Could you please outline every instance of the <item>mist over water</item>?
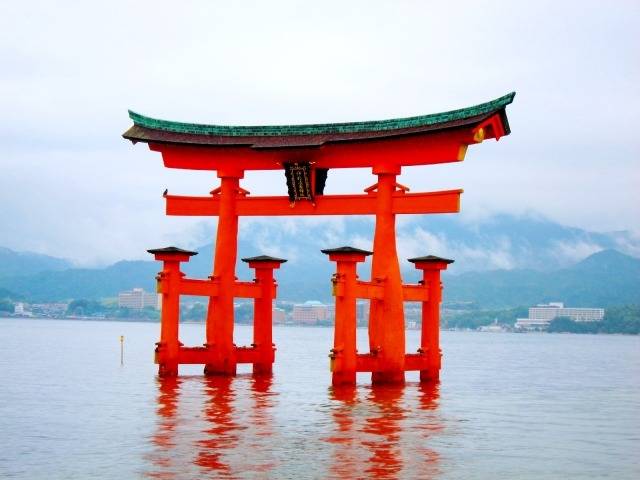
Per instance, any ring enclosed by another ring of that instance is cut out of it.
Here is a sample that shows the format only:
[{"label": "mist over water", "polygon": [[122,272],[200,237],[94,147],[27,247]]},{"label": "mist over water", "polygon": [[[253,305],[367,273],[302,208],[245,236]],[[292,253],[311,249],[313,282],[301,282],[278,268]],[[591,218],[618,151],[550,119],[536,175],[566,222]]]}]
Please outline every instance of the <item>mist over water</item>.
[{"label": "mist over water", "polygon": [[[272,379],[254,379],[245,365],[234,379],[202,377],[200,366],[182,367],[179,379],[159,380],[153,362],[153,348],[159,332],[159,324],[0,319],[2,385],[0,394],[0,477],[13,478],[424,478],[637,478],[640,474],[637,446],[640,438],[640,337],[614,336],[442,332],[443,370],[440,385],[420,386],[415,373],[408,374],[406,387],[371,388],[367,374],[359,374],[357,388],[331,390],[327,355],[331,345],[333,330],[325,328],[276,327],[273,333],[278,350]],[[187,346],[203,343],[204,325],[181,325],[181,339]],[[251,327],[236,326],[236,344],[250,344]],[[418,331],[408,331],[407,351],[418,348]],[[120,365],[119,335],[125,335],[124,366]],[[366,330],[357,331],[361,351],[365,351]]]}]

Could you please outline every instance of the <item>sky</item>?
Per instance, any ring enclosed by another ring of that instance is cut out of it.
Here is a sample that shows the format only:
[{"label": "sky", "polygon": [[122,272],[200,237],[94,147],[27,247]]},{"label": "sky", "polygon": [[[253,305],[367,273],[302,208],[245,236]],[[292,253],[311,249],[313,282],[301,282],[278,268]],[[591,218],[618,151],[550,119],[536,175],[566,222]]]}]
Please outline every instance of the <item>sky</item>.
[{"label": "sky", "polygon": [[[640,233],[640,28],[640,2],[379,1],[265,2],[182,1],[36,2],[0,1],[0,246],[68,258],[80,265],[101,265],[125,258],[147,258],[146,248],[172,244],[194,246],[211,241],[214,234],[210,220],[164,216],[163,189],[178,194],[205,195],[218,184],[215,173],[164,169],[160,156],[141,144],[134,146],[120,137],[130,125],[127,108],[157,118],[214,124],[289,124],[370,120],[426,114],[474,105],[516,90],[515,102],[507,108],[512,135],[471,147],[463,163],[406,168],[399,181],[418,191],[464,188],[461,219],[477,223],[497,213],[541,215],[556,222],[595,231],[629,230]],[[331,175],[326,193],[358,192],[375,181],[368,170],[344,170]],[[281,173],[248,173],[242,185],[254,193],[285,194]]]}]

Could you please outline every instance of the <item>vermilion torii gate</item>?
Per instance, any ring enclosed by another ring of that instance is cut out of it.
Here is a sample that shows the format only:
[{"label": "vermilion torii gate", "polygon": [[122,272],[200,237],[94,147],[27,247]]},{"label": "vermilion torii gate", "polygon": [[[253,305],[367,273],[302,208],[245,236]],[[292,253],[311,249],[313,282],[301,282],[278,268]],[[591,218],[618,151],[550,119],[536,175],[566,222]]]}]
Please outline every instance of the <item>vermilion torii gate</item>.
[{"label": "vermilion torii gate", "polygon": [[[173,248],[150,250],[164,265],[158,285],[163,297],[161,336],[156,352],[160,375],[177,375],[179,363],[205,364],[205,374],[235,375],[237,363],[253,363],[255,373],[270,373],[275,354],[271,336],[272,302],[276,295],[273,271],[286,260],[263,256],[244,259],[257,272],[254,282],[239,282],[236,277],[238,218],[242,216],[321,215],[376,215],[373,252],[346,247],[323,250],[338,267],[332,281],[336,308],[334,347],[330,353],[334,385],[355,383],[356,371],[372,372],[372,383],[403,383],[406,370],[419,370],[421,381],[437,380],[440,368],[439,327],[440,273],[452,260],[431,256],[410,259],[424,274],[419,285],[403,285],[396,249],[395,215],[402,214],[458,213],[462,190],[413,193],[396,181],[402,167],[462,161],[469,145],[510,134],[506,111],[515,94],[511,93],[495,100],[469,108],[416,117],[380,121],[286,126],[224,126],[180,123],[150,118],[130,111],[134,125],[122,135],[133,142],[146,142],[151,150],[161,152],[165,167],[216,171],[221,184],[205,197],[165,195],[167,215],[219,216],[213,271],[208,280],[185,279],[178,265],[195,253]],[[178,338],[180,294],[209,296],[204,347],[183,347]],[[361,194],[323,195],[328,169],[369,167],[378,180]],[[239,185],[247,170],[284,170],[287,180],[288,196],[252,196]],[[234,297],[254,298],[254,345],[240,348],[233,344]],[[423,302],[421,346],[415,354],[405,354],[404,300]],[[369,353],[356,353],[356,298],[370,299]],[[359,281],[356,275],[356,264],[372,253],[371,282]]]}]

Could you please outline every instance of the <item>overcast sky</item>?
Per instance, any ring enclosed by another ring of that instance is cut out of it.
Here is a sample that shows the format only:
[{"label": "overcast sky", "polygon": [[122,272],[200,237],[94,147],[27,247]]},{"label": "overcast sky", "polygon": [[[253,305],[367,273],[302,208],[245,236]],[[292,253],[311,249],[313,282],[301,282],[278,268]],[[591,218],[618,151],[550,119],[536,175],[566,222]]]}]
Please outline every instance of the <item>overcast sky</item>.
[{"label": "overcast sky", "polygon": [[[131,125],[126,109],[165,119],[220,124],[272,124],[368,120],[425,114],[482,103],[514,90],[518,93],[508,112],[513,135],[469,148],[465,163],[406,169],[401,180],[415,191],[464,188],[462,217],[472,222],[497,212],[540,214],[564,224],[595,230],[639,230],[640,208],[640,1],[592,2],[362,1],[283,2],[205,1],[3,2],[0,8],[0,246],[70,258],[89,266],[126,258],[145,258],[144,249],[171,243],[191,245],[214,235],[198,219],[165,217],[161,192],[204,195],[218,183],[214,173],[163,169],[160,155],[123,140],[120,135]],[[330,175],[327,193],[358,191],[374,182],[369,171],[342,171]],[[282,174],[252,174],[243,183],[253,193],[284,193]]]}]

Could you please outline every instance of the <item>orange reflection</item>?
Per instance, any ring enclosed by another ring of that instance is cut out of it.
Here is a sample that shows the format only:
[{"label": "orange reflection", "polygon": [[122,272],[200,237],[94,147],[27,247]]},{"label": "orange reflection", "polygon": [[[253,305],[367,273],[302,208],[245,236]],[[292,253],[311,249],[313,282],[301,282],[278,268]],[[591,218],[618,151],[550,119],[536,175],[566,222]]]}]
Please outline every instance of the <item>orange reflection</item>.
[{"label": "orange reflection", "polygon": [[[214,478],[225,477],[235,478],[239,475],[264,477],[265,473],[273,469],[275,465],[274,461],[269,457],[270,447],[274,441],[272,429],[272,412],[275,394],[271,393],[272,377],[268,376],[240,376],[235,378],[221,377],[206,377],[204,392],[207,398],[204,414],[204,419],[210,426],[203,431],[205,438],[197,441],[198,451],[194,463]],[[248,389],[251,393],[246,395]]]},{"label": "orange reflection", "polygon": [[272,454],[272,447],[278,442],[273,428],[274,424],[273,413],[276,403],[277,394],[272,391],[272,375],[262,375],[252,377],[250,385],[251,391],[251,402],[248,409],[248,431],[244,434],[247,444],[244,448],[245,452],[252,452],[243,458],[243,472],[254,478],[266,478],[268,473],[279,465]]},{"label": "orange reflection", "polygon": [[355,429],[355,416],[354,409],[358,403],[356,386],[345,385],[330,388],[330,399],[338,401],[337,405],[332,410],[332,414],[336,429],[335,433],[330,437],[326,439],[329,442],[335,444],[336,448],[332,457],[333,461],[330,467],[330,478],[361,478],[361,469],[364,459],[359,456],[360,453],[357,444],[357,437],[354,433]]},{"label": "orange reflection", "polygon": [[412,478],[434,478],[439,472],[439,455],[427,447],[430,437],[443,428],[438,412],[439,384],[418,384],[417,392],[409,386],[373,386],[366,389],[366,398],[358,399],[358,390],[354,387],[333,388],[329,397],[335,402],[332,414],[335,425],[334,433],[326,440],[335,446],[330,473],[330,478],[397,478],[405,475]]},{"label": "orange reflection", "polygon": [[175,433],[177,425],[176,414],[177,416],[178,399],[181,379],[175,377],[157,378],[158,385],[157,410],[158,424],[156,432],[151,439],[152,444],[158,447],[154,452],[147,457],[158,470],[146,473],[146,476],[153,478],[166,479],[170,479],[177,478],[179,471],[174,462],[175,456],[171,454],[172,447],[175,447]]},{"label": "orange reflection", "polygon": [[157,428],[150,440],[154,450],[145,456],[154,467],[144,476],[161,479],[202,478],[235,478],[239,475],[247,475],[262,478],[277,464],[269,457],[274,440],[272,410],[275,403],[276,394],[271,391],[272,381],[270,376],[252,377],[240,376],[233,378],[213,376],[201,377],[158,378]]},{"label": "orange reflection", "polygon": [[[330,389],[330,408],[314,420],[314,427],[308,431],[308,440],[303,446],[290,444],[302,431],[289,432],[288,425],[279,427],[274,413],[290,406],[280,404],[278,393],[274,391],[271,377],[239,376],[234,378],[216,377],[183,377],[158,379],[157,410],[157,427],[151,438],[152,452],[145,457],[152,463],[146,477],[162,479],[199,478],[265,478],[301,474],[299,468],[311,467],[316,478],[435,478],[440,472],[440,457],[432,446],[434,437],[442,433],[443,425],[439,407],[439,384],[409,384],[405,386],[345,387]],[[323,430],[328,418],[330,431],[324,448],[315,448],[316,434]],[[298,459],[311,455],[304,464],[288,461],[296,453]]]},{"label": "orange reflection", "polygon": [[194,463],[207,471],[215,473],[219,476],[232,476],[230,465],[224,460],[225,452],[234,449],[239,441],[238,431],[240,427],[234,418],[233,403],[235,395],[232,386],[233,378],[222,376],[211,376],[203,378],[206,401],[204,412],[204,419],[209,425],[203,432],[206,438],[196,441],[197,449],[198,449]]},{"label": "orange reflection", "polygon": [[417,430],[419,442],[417,442],[414,449],[411,454],[415,456],[416,460],[414,470],[417,474],[418,478],[435,478],[441,473],[440,466],[440,455],[434,450],[427,447],[428,444],[434,436],[442,433],[444,429],[444,424],[439,412],[440,384],[439,382],[418,383],[419,420],[415,425]]},{"label": "orange reflection", "polygon": [[363,444],[369,448],[371,453],[366,471],[368,477],[383,478],[396,478],[403,467],[400,441],[401,427],[400,423],[404,418],[407,412],[401,405],[401,401],[405,387],[401,385],[381,385],[379,386],[372,386],[368,398],[378,408],[373,410],[372,415],[365,419],[362,432],[369,434]]}]

